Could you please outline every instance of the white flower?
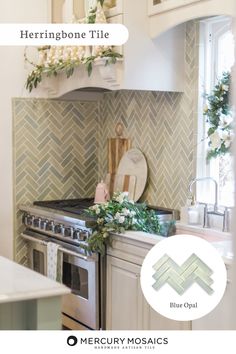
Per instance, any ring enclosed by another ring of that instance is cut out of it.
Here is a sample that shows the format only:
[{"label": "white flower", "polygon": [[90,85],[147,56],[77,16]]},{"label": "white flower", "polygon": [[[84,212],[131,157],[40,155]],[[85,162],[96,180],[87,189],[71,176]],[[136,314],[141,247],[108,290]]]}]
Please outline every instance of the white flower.
[{"label": "white flower", "polygon": [[228,91],[229,90],[229,86],[228,85],[224,85],[223,83],[222,88],[224,91]]},{"label": "white flower", "polygon": [[222,139],[226,148],[229,148],[232,142],[233,138],[233,134],[231,132],[227,131],[222,131],[221,135],[221,139]]},{"label": "white flower", "polygon": [[117,212],[114,217],[115,220],[119,220],[119,219],[121,215],[119,212]]},{"label": "white flower", "polygon": [[98,218],[97,220],[97,224],[101,225],[102,224],[104,223],[104,219],[102,218]]},{"label": "white flower", "polygon": [[125,221],[125,215],[122,214],[118,212],[114,215],[116,216],[113,218],[121,224],[123,224]]},{"label": "white flower", "polygon": [[117,198],[117,201],[121,204],[122,204],[124,200],[124,196],[123,195],[119,195]]},{"label": "white flower", "polygon": [[204,113],[208,112],[208,105],[206,103],[203,108]]},{"label": "white flower", "polygon": [[135,211],[131,211],[131,215],[134,216],[136,215],[136,212]]},{"label": "white flower", "polygon": [[225,128],[226,127],[232,123],[233,119],[231,116],[222,114],[220,117],[220,120],[219,125],[221,128]]},{"label": "white flower", "polygon": [[89,208],[94,211],[96,211],[94,212],[98,215],[101,211],[100,206],[97,204],[94,205]]},{"label": "white flower", "polygon": [[122,210],[122,214],[126,216],[129,216],[131,213],[132,212],[128,209],[127,208],[123,208]]},{"label": "white flower", "polygon": [[220,148],[222,141],[221,143],[221,139],[218,131],[216,130],[214,133],[209,136],[209,137],[211,144],[212,149],[215,149]]},{"label": "white flower", "polygon": [[121,215],[118,220],[119,223],[122,224],[125,222],[125,216]]},{"label": "white flower", "polygon": [[121,204],[122,204],[125,199],[127,199],[128,195],[128,192],[124,192],[116,194],[115,195],[113,199]]}]

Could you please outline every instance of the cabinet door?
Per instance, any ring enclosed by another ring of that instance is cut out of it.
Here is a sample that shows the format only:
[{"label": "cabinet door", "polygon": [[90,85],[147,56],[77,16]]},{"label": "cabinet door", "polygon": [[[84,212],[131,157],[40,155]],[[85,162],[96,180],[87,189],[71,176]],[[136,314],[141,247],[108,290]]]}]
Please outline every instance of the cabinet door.
[{"label": "cabinet door", "polygon": [[207,315],[199,319],[192,322],[192,329],[195,330],[228,330],[232,329],[232,300],[233,296],[232,294],[233,288],[232,290],[232,285],[229,280],[227,286],[227,287],[224,295],[221,301],[214,310]]},{"label": "cabinet door", "polygon": [[180,321],[175,321],[164,317],[154,310],[153,310],[151,306],[150,307],[144,298],[144,300],[143,325],[143,329],[152,330],[190,330],[191,328],[191,323],[190,321],[186,322]]},{"label": "cabinet door", "polygon": [[151,308],[146,301],[143,295],[140,284],[140,273],[141,267],[135,264],[111,256],[107,256],[107,277],[106,322],[106,329],[111,330],[186,330],[191,329],[190,322],[181,322],[168,319],[162,316]]},{"label": "cabinet door", "polygon": [[143,297],[140,285],[140,271],[141,267],[132,263],[121,260],[107,255],[107,290],[106,323],[106,329],[111,330],[138,330],[142,329],[143,301]]}]

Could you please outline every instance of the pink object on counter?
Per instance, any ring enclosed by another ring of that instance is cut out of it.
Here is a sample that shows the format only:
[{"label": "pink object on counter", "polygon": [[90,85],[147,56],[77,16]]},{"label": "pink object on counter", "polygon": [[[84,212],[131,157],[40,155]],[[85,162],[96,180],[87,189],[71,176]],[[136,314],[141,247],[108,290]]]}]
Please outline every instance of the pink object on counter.
[{"label": "pink object on counter", "polygon": [[103,181],[103,180],[99,183],[98,183],[97,187],[96,187],[94,203],[105,203],[108,199],[109,201],[109,193],[106,185]]}]

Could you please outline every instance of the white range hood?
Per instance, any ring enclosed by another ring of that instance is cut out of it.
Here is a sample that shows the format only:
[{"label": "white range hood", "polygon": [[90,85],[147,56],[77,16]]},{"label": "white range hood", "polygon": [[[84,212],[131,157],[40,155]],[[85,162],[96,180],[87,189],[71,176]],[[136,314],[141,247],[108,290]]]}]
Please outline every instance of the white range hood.
[{"label": "white range hood", "polygon": [[151,39],[149,33],[149,21],[146,1],[140,1],[130,0],[122,2],[122,12],[109,18],[109,22],[114,23],[122,23],[129,29],[129,40],[123,47],[118,49],[123,55],[123,59],[118,60],[115,64],[105,65],[105,59],[99,59],[94,63],[92,73],[90,77],[83,66],[77,68],[72,76],[68,79],[63,72],[56,77],[44,78],[38,87],[31,92],[30,96],[37,97],[53,98],[60,97],[74,91],[78,92],[84,89],[91,88],[98,91],[109,90],[122,90],[120,89],[135,90],[171,91],[182,92],[184,85],[184,55],[185,25],[181,25],[166,32],[154,39]]}]

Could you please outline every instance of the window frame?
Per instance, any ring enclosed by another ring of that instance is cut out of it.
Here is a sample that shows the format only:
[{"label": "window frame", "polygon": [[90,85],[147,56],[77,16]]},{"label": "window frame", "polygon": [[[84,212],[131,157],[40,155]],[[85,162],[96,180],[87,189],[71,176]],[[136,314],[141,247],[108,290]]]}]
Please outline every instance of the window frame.
[{"label": "window frame", "polygon": [[[222,16],[219,16],[208,19],[201,20],[199,24],[199,66],[198,109],[198,134],[197,157],[197,164],[196,168],[197,172],[197,177],[213,177],[219,185],[219,174],[219,159],[212,159],[208,164],[206,161],[208,142],[206,138],[207,134],[207,126],[203,112],[203,108],[206,103],[204,96],[205,92],[209,93],[214,87],[218,78],[217,71],[218,73],[218,46],[219,38],[225,33],[232,30],[232,20],[230,17]],[[214,184],[209,182],[202,183],[198,183],[196,187],[196,195],[198,201],[203,202],[214,203],[214,198],[210,199],[214,194]],[[208,70],[209,66],[212,70]],[[207,196],[206,200],[203,196]]]}]

